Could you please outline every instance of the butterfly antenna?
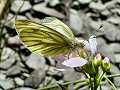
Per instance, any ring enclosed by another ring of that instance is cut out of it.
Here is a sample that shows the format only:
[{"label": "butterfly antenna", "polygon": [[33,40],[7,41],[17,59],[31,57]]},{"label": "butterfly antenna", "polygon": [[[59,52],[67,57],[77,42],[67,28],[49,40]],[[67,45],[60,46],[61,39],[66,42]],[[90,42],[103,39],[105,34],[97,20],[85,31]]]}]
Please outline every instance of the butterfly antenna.
[{"label": "butterfly antenna", "polygon": [[98,36],[94,33],[97,32],[102,32],[102,30],[100,30],[103,26],[103,24],[101,24],[98,29],[97,29],[90,35],[92,36],[93,35]]},{"label": "butterfly antenna", "polygon": [[98,32],[102,31],[100,30],[103,26],[103,24],[101,24],[99,28],[95,30]]}]

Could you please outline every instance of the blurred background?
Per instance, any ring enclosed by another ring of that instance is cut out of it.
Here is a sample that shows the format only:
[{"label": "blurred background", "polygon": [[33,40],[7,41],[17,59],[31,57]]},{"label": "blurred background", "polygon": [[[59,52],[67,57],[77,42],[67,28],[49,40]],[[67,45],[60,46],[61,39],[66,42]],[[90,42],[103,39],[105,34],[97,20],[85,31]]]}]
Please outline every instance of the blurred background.
[{"label": "blurred background", "polygon": [[[61,20],[69,26],[73,32],[75,36],[79,38],[80,37],[87,39],[93,34],[97,35],[98,47],[98,51],[101,52],[104,56],[108,56],[110,59],[112,64],[111,67],[110,72],[108,72],[109,75],[112,74],[120,73],[120,0],[0,0],[0,90],[33,90],[39,88],[37,87],[42,87],[46,86],[55,85],[57,81],[61,82],[70,81],[74,81],[80,79],[84,79],[84,77],[81,73],[76,71],[73,69],[69,69],[63,72],[59,71],[56,70],[56,61],[50,58],[43,57],[39,55],[32,53],[26,48],[23,46],[19,39],[15,30],[15,19],[29,19],[38,22],[42,19],[49,16],[55,17]],[[120,77],[116,77],[114,78],[110,78],[115,84],[118,88],[118,90],[120,90]],[[102,90],[111,90],[110,86],[104,81],[103,80]],[[74,86],[75,90],[89,90],[85,87],[82,87],[81,85],[77,84]],[[95,31],[102,25],[103,26],[100,30],[100,32]]]}]

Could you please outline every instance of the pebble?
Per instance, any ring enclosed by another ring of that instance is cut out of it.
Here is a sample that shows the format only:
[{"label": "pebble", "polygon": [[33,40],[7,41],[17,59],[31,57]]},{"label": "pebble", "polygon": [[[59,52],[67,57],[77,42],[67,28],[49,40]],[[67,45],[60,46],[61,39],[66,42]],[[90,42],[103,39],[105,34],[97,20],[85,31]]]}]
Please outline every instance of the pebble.
[{"label": "pebble", "polygon": [[113,9],[111,11],[112,13],[120,15],[120,9],[118,8]]},{"label": "pebble", "polygon": [[33,71],[31,75],[29,76],[31,77],[26,78],[25,81],[25,86],[34,87],[35,88],[39,86],[40,84],[44,79],[46,74],[44,70],[45,69],[39,69],[38,67],[38,70]]},{"label": "pebble", "polygon": [[77,80],[84,79],[84,77],[81,73],[73,71],[75,70],[73,69],[67,69],[67,70],[63,72],[64,76],[63,80],[68,80],[73,81]]},{"label": "pebble", "polygon": [[[114,77],[114,82],[117,87],[120,87],[120,77]],[[119,73],[120,73],[120,72],[119,71]]]},{"label": "pebble", "polygon": [[[98,51],[99,51],[104,55],[109,57],[112,62],[118,64],[116,65],[112,64],[110,70],[111,74],[115,74],[120,73],[120,69],[118,67],[120,63],[120,43],[117,41],[120,41],[120,32],[119,28],[120,22],[119,14],[120,16],[120,11],[117,5],[120,4],[120,0],[115,0],[107,1],[107,2],[103,4],[99,1],[97,2],[90,0],[77,0],[71,4],[76,6],[71,6],[69,20],[71,28],[73,31],[75,35],[80,33],[81,34],[86,34],[86,30],[87,32],[88,30],[89,34],[99,28],[100,25],[103,24],[102,30],[103,32],[99,34],[100,33],[94,33],[99,36],[97,37],[98,47]],[[23,58],[25,63],[31,70],[29,71],[25,66],[19,59],[18,54],[8,47],[5,46],[2,53],[2,61],[0,64],[0,90],[36,90],[32,88],[37,88],[41,85],[47,85],[48,81],[49,83],[54,85],[58,82],[55,80],[59,80],[62,82],[63,80],[67,81],[69,80],[71,81],[85,78],[83,74],[77,72],[73,69],[67,68],[62,72],[57,70],[54,66],[56,65],[56,62],[50,58],[48,58],[50,62],[48,67],[47,63],[46,65],[46,60],[45,58],[41,56],[36,54],[32,54]],[[17,16],[17,19],[29,19],[40,22],[39,15],[39,13],[42,13],[48,16],[53,16],[61,19],[65,19],[65,14],[62,13],[56,10],[54,7],[62,1],[58,0],[34,0],[28,1],[25,0],[25,2],[21,10],[20,11],[20,15]],[[12,4],[11,11],[8,15],[7,19],[9,19],[14,16],[14,13],[18,11],[23,2],[18,0],[14,0],[16,1]],[[12,45],[15,43],[20,44],[17,37],[11,37],[7,34],[8,39],[8,43]],[[14,17],[9,23],[7,23],[5,27],[8,27],[12,29],[14,28],[14,19],[15,21]],[[72,9],[78,7],[79,9],[79,4],[88,5],[84,10],[80,10]],[[113,79],[116,86],[120,86],[120,77],[116,77]],[[109,85],[105,85],[101,87],[106,90],[110,90]],[[105,20],[104,19],[103,21],[101,17],[98,16],[102,16],[102,15],[106,17]],[[111,41],[113,42],[108,44],[107,44],[106,40]],[[52,7],[54,8],[52,8],[48,7],[48,2]],[[91,19],[92,15],[95,19]],[[36,14],[35,18],[33,14]],[[5,35],[8,32],[4,32]],[[36,16],[37,16],[39,17],[37,19]],[[104,36],[104,38],[102,37],[100,36]],[[68,2],[67,0],[65,1]],[[43,15],[42,18],[44,17]],[[86,90],[88,89],[83,89]]]},{"label": "pebble", "polygon": [[1,56],[2,60],[1,58],[2,62],[0,64],[0,68],[5,69],[7,69],[11,67],[12,65],[13,64],[14,64],[16,60],[14,59],[16,59],[16,55],[17,55],[12,49],[5,47],[2,52],[2,58]]},{"label": "pebble", "polygon": [[102,45],[98,45],[98,51],[104,55],[104,56],[109,57],[112,62],[115,62],[115,59],[114,54],[112,50],[109,46],[110,45],[104,44],[100,44]]},{"label": "pebble", "polygon": [[19,66],[15,65],[16,66],[13,66],[9,69],[6,71],[7,76],[12,76],[21,74],[21,72],[28,72],[27,69],[25,69]]},{"label": "pebble", "polygon": [[11,90],[35,90],[35,89],[27,87],[22,87],[13,89]]},{"label": "pebble", "polygon": [[[80,34],[78,33],[83,33],[85,31],[82,30],[83,26],[83,18],[82,20],[83,15],[79,13],[75,10],[73,9],[70,10],[69,24],[71,28],[75,35]],[[82,13],[82,12],[81,11],[81,13]]]},{"label": "pebble", "polygon": [[[15,0],[11,8],[11,9],[13,12],[17,12],[23,3],[23,1]],[[24,4],[20,10],[20,12],[23,12],[31,9],[32,6],[30,5],[29,1],[24,1]]]},{"label": "pebble", "polygon": [[118,43],[113,43],[109,45],[113,52],[116,53],[120,53],[120,44]]},{"label": "pebble", "polygon": [[109,17],[111,14],[109,10],[106,9],[100,13],[103,15]]},{"label": "pebble", "polygon": [[102,90],[111,90],[111,87],[103,85],[102,86]]},{"label": "pebble", "polygon": [[87,4],[91,2],[93,0],[77,0],[82,4]]},{"label": "pebble", "polygon": [[64,18],[64,15],[63,14],[59,12],[54,9],[49,8],[44,5],[46,4],[37,4],[33,6],[33,10],[35,10],[35,11],[43,13],[47,15],[53,16],[59,18]]},{"label": "pebble", "polygon": [[22,86],[24,85],[24,80],[23,80],[20,78],[17,77],[15,78],[14,79],[17,85]]},{"label": "pebble", "polygon": [[5,80],[6,79],[6,75],[2,73],[0,73],[0,80]]},{"label": "pebble", "polygon": [[119,28],[112,24],[107,22],[103,22],[104,27],[103,25],[104,33],[105,37],[110,41],[117,41],[115,40],[119,41],[120,39],[120,32]]},{"label": "pebble", "polygon": [[0,80],[0,85],[3,89],[4,87],[4,90],[5,90],[9,89],[14,88],[14,83],[12,79],[6,79],[4,80]]},{"label": "pebble", "polygon": [[8,44],[12,44],[12,45],[16,44],[20,45],[21,43],[21,42],[18,36],[17,35],[13,37],[9,37],[8,42]]},{"label": "pebble", "polygon": [[54,7],[55,6],[61,2],[58,0],[50,0],[49,2],[50,6]]},{"label": "pebble", "polygon": [[98,3],[92,2],[89,4],[89,8],[94,9],[92,10],[96,10],[100,12],[106,9],[106,8],[102,3]]},{"label": "pebble", "polygon": [[109,22],[116,25],[120,25],[120,17],[110,17],[106,20]]},{"label": "pebble", "polygon": [[111,66],[110,70],[111,74],[115,74],[120,73],[120,71],[118,67],[113,64],[111,64]]},{"label": "pebble", "polygon": [[114,57],[115,57],[115,61],[116,63],[120,63],[120,52],[119,54],[115,54]]},{"label": "pebble", "polygon": [[32,54],[26,58],[29,60],[26,61],[26,65],[27,65],[31,68],[33,69],[44,68],[45,64],[45,58],[44,57],[37,54]]}]

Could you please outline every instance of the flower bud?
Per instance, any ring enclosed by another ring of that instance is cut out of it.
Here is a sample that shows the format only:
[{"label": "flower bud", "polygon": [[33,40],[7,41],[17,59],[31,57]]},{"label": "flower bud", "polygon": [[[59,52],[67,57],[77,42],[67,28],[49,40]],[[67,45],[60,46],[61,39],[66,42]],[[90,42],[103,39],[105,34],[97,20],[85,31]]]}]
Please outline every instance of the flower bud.
[{"label": "flower bud", "polygon": [[103,71],[105,72],[109,72],[111,64],[110,63],[110,59],[107,57],[105,57],[102,61],[101,66]]},{"label": "flower bud", "polygon": [[95,74],[96,74],[96,69],[92,61],[91,59],[91,61],[82,67],[81,68],[83,71],[91,75],[91,76]]},{"label": "flower bud", "polygon": [[97,54],[94,59],[93,62],[96,67],[100,66],[101,65],[102,57],[100,53],[97,53]]}]

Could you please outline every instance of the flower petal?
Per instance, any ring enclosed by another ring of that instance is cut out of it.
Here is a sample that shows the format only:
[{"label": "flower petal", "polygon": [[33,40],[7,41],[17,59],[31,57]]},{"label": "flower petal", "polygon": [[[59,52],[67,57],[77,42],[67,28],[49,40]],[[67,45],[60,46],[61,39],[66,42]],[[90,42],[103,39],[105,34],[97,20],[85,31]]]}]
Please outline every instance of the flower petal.
[{"label": "flower petal", "polygon": [[110,63],[110,59],[107,57],[105,57],[104,60],[105,63]]},{"label": "flower petal", "polygon": [[74,57],[76,58],[71,58],[67,60],[65,60],[62,64],[68,67],[79,67],[85,65],[88,61],[84,59],[79,57]]}]

